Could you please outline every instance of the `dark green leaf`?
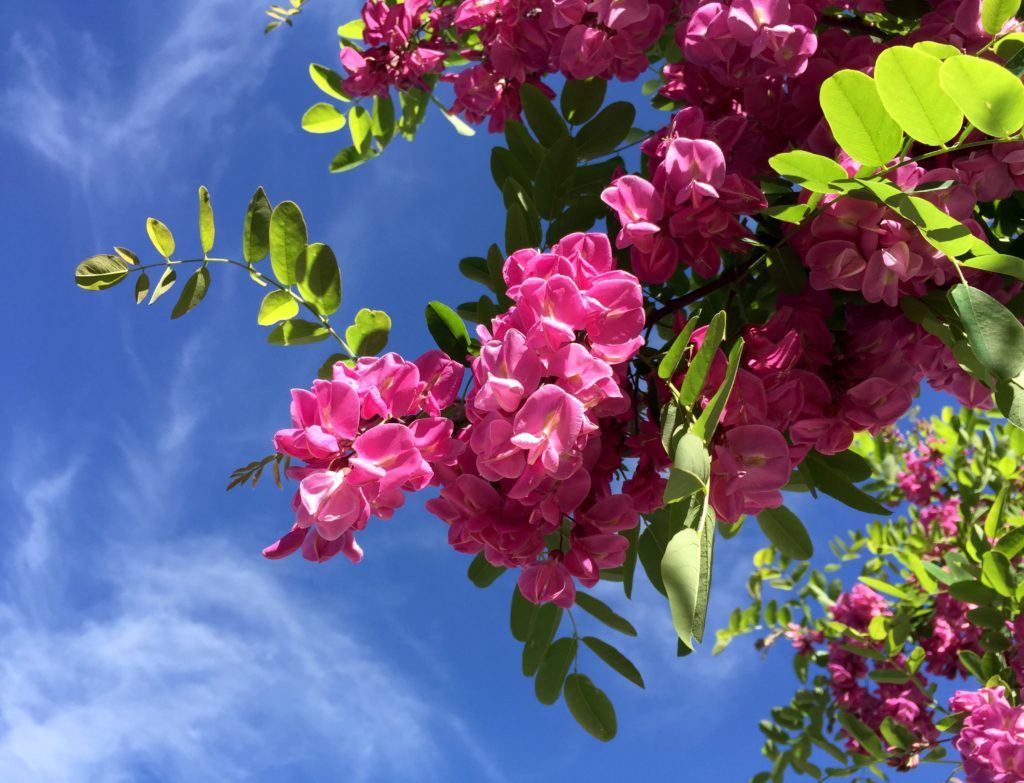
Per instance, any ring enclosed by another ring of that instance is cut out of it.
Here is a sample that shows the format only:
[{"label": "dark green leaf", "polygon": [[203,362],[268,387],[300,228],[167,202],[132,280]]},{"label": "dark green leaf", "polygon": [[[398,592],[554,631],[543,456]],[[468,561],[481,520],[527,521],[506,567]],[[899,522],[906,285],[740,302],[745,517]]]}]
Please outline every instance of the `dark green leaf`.
[{"label": "dark green leaf", "polygon": [[710,455],[702,440],[690,431],[681,436],[675,446],[673,458],[664,495],[664,502],[668,504],[689,496],[698,491],[707,491],[710,474]]},{"label": "dark green leaf", "polygon": [[584,636],[581,641],[596,654],[599,658],[624,677],[641,688],[645,687],[642,676],[634,664],[616,648],[600,639],[592,636]]},{"label": "dark green leaf", "polygon": [[510,615],[510,627],[513,638],[521,642],[526,642],[535,613],[539,610],[539,606],[527,601],[516,586],[513,590]]},{"label": "dark green leaf", "polygon": [[609,699],[585,674],[569,674],[565,681],[564,695],[567,706],[575,719],[586,731],[599,740],[607,742],[616,736],[617,727],[614,709]]},{"label": "dark green leaf", "polygon": [[558,139],[552,144],[543,158],[537,171],[535,186],[533,191],[535,205],[541,217],[549,220],[557,216],[565,206],[571,188],[576,167],[575,143],[567,136]]},{"label": "dark green leaf", "polygon": [[351,146],[343,149],[334,157],[329,167],[330,173],[341,173],[355,168],[376,156],[378,153],[373,149],[363,152]]},{"label": "dark green leaf", "polygon": [[981,363],[1000,379],[1009,380],[1024,370],[1024,328],[1013,314],[997,300],[979,289],[958,283],[948,293],[950,301],[961,319],[971,347]]},{"label": "dark green leaf", "polygon": [[687,527],[675,534],[668,544],[661,562],[661,574],[668,598],[674,627],[681,641],[690,647],[700,579],[700,559],[701,545],[698,531]]},{"label": "dark green leaf", "polygon": [[548,648],[556,633],[561,620],[563,609],[549,603],[541,605],[533,615],[523,651],[522,660],[522,671],[525,676],[534,676]]},{"label": "dark green leaf", "polygon": [[683,330],[675,338],[662,358],[658,366],[658,377],[666,381],[673,376],[681,361],[690,339],[698,324],[697,314],[692,314]]},{"label": "dark green leaf", "polygon": [[815,453],[811,452],[802,464],[806,469],[814,483],[815,488],[827,494],[852,508],[867,513],[888,516],[890,511],[876,499],[857,487],[844,475],[824,461],[817,459]]},{"label": "dark green leaf", "polygon": [[188,313],[202,301],[208,289],[210,278],[210,273],[204,265],[194,272],[188,279],[184,285],[178,300],[172,310],[171,318],[176,319]]},{"label": "dark green leaf", "polygon": [[470,564],[467,572],[467,576],[474,585],[480,588],[486,588],[495,582],[507,569],[502,566],[496,566],[487,561],[483,552],[479,552],[474,558]]},{"label": "dark green leaf", "polygon": [[426,306],[425,315],[428,329],[440,349],[453,359],[467,365],[467,359],[470,349],[470,339],[467,328],[462,320],[454,310],[438,301],[432,301]]},{"label": "dark green leaf", "polygon": [[998,602],[1000,596],[993,589],[973,580],[966,580],[953,583],[949,587],[948,594],[957,600],[978,605],[990,606]]},{"label": "dark green leaf", "polygon": [[836,715],[838,721],[851,737],[855,739],[868,754],[879,760],[884,760],[887,756],[878,737],[870,727],[859,719],[841,710]]},{"label": "dark green leaf", "polygon": [[783,554],[793,559],[800,560],[808,560],[813,554],[814,550],[812,541],[803,524],[795,514],[783,505],[777,508],[765,508],[757,517],[758,524],[774,547]]},{"label": "dark green leaf", "polygon": [[580,125],[592,118],[600,108],[605,96],[607,85],[607,80],[597,77],[584,80],[570,79],[566,81],[561,96],[561,110],[564,117],[573,125]]},{"label": "dark green leaf", "polygon": [[718,354],[718,349],[725,334],[726,322],[726,316],[724,312],[719,312],[712,318],[699,349],[687,366],[685,375],[679,390],[678,400],[680,407],[688,409],[697,401],[704,387],[714,359]]},{"label": "dark green leaf", "polygon": [[598,158],[612,153],[624,141],[630,130],[635,119],[635,107],[629,102],[616,102],[607,106],[583,127],[576,136],[577,154],[580,159],[587,160]]},{"label": "dark green leaf", "polygon": [[150,289],[150,280],[148,276],[145,272],[140,272],[138,276],[135,288],[135,294],[136,304],[141,304],[146,298]]},{"label": "dark green leaf", "polygon": [[710,443],[733,388],[743,350],[744,342],[741,338],[736,340],[729,352],[728,363],[725,378],[722,384],[705,407],[694,426],[693,431],[697,436],[703,438],[706,443]]},{"label": "dark green leaf", "polygon": [[565,123],[552,103],[538,88],[531,84],[525,83],[520,88],[520,96],[526,120],[538,139],[545,147],[549,147],[560,138],[569,134]]},{"label": "dark green leaf", "polygon": [[616,613],[611,607],[588,593],[577,592],[576,602],[579,607],[609,627],[629,636],[637,636],[637,631],[629,621]]},{"label": "dark green leaf", "polygon": [[534,684],[536,698],[543,704],[549,705],[555,703],[562,691],[565,680],[576,657],[578,644],[575,638],[565,637],[554,641],[548,648],[537,671]]}]

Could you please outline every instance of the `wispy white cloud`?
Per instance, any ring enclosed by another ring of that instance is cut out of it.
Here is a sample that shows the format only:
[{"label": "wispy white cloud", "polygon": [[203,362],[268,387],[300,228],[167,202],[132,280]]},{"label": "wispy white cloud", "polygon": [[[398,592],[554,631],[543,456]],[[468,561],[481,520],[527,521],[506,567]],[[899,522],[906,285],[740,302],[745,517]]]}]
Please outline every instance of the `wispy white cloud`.
[{"label": "wispy white cloud", "polygon": [[[151,174],[158,170],[168,151],[166,129],[188,127],[189,134],[175,133],[176,138],[205,138],[216,125],[225,122],[243,96],[263,80],[280,39],[259,33],[259,7],[250,0],[204,0],[179,4],[182,9],[175,18],[161,11],[144,16],[146,50],[126,69],[122,55],[116,67],[113,46],[101,44],[92,34],[32,27],[14,31],[7,46],[5,76],[0,87],[0,126],[85,187],[109,164],[115,161],[122,176],[144,164]],[[251,25],[238,24],[241,19],[251,19]]]},{"label": "wispy white cloud", "polygon": [[[450,779],[449,759],[462,759],[475,779],[501,782],[503,775],[464,721],[448,711],[428,682],[405,670],[406,661],[373,646],[374,629],[330,599],[289,583],[286,569],[271,566],[228,540],[184,529],[179,513],[162,502],[159,485],[185,478],[196,423],[206,414],[186,390],[198,356],[194,344],[183,349],[162,417],[152,431],[120,435],[118,446],[86,480],[76,461],[52,469],[61,480],[21,485],[23,509],[35,508],[26,518],[54,541],[80,528],[107,531],[32,556],[41,567],[25,573],[21,585],[0,595],[0,780],[12,783],[118,783],[148,779],[179,781],[340,780],[361,782]],[[0,556],[0,573],[38,550],[36,546]],[[160,463],[148,482],[134,482],[132,470],[147,470],[147,459]],[[80,581],[51,579],[61,573],[83,574]],[[140,518],[157,514],[160,525],[139,525]],[[22,454],[19,476],[33,474]],[[46,602],[31,600],[34,592],[46,588]]]}]

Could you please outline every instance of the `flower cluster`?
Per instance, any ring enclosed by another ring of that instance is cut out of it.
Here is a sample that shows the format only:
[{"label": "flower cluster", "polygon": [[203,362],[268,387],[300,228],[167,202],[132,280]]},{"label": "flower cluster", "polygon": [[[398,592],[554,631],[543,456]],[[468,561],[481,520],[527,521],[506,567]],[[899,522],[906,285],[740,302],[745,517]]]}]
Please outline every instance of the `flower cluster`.
[{"label": "flower cluster", "polygon": [[311,390],[293,389],[291,406],[292,428],[279,431],[273,440],[277,451],[305,464],[287,468],[287,476],[301,482],[292,502],[297,519],[291,531],[263,551],[266,558],[282,558],[300,549],[306,559],[322,562],[341,552],[354,562],[361,560],[362,551],[355,541],[355,532],[364,529],[372,515],[387,520],[404,502],[404,491],[420,490],[435,481],[435,470],[454,464],[464,445],[453,438],[453,422],[439,414],[457,398],[464,368],[439,351],[430,351],[411,363],[391,352],[379,358],[360,358],[353,367],[341,362],[335,365],[332,380],[315,380]]},{"label": "flower cluster", "polygon": [[728,157],[745,124],[734,117],[708,124],[699,108],[686,108],[677,113],[668,127],[654,134],[642,147],[649,160],[650,180],[632,174],[618,178],[602,194],[602,200],[615,211],[622,227],[616,240],[619,247],[631,247],[632,269],[644,283],[665,283],[682,264],[706,279],[720,272],[722,250],[741,250],[741,240],[753,235],[740,221],[739,216],[752,214],[766,206],[763,194],[754,182],[728,169]]},{"label": "flower cluster", "polygon": [[546,253],[521,249],[506,260],[503,273],[513,307],[478,329],[482,349],[472,363],[473,385],[466,398],[467,425],[457,435],[466,448],[456,465],[442,471],[443,488],[439,498],[429,501],[428,508],[449,524],[449,541],[460,552],[482,552],[495,565],[524,568],[518,582],[524,596],[534,602],[551,601],[566,607],[575,601],[574,578],[589,586],[597,582],[601,569],[622,564],[627,542],[618,532],[635,526],[639,518],[628,496],[612,492],[611,481],[620,461],[617,419],[629,412],[630,400],[622,393],[623,367],[641,346],[644,315],[640,286],[635,277],[615,268],[610,244],[603,234],[577,234],[566,237]]},{"label": "flower cluster", "polygon": [[965,713],[964,721],[955,745],[961,755],[967,783],[1013,783],[1024,779],[1024,707],[1009,705],[1003,686],[975,691],[957,691],[950,701],[951,710]]},{"label": "flower cluster", "polygon": [[434,9],[427,12],[432,0],[408,0],[402,3],[390,4],[380,0],[368,0],[361,11],[364,24],[363,39],[370,46],[363,51],[348,45],[341,47],[340,60],[348,74],[342,83],[346,92],[353,97],[386,95],[390,86],[403,90],[413,87],[429,89],[425,79],[428,74],[439,73],[443,68],[446,52],[452,47],[442,39],[443,21],[448,15],[443,9]]}]

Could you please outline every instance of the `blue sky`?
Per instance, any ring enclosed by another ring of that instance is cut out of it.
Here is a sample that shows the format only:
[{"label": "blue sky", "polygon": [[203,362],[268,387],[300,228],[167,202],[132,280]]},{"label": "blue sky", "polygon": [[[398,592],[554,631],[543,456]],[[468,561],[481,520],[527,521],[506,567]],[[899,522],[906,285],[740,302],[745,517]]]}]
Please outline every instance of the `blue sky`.
[{"label": "blue sky", "polygon": [[[453,273],[456,259],[481,252],[502,233],[499,194],[489,180],[487,134],[464,140],[435,112],[413,146],[397,140],[382,159],[339,177],[326,173],[341,136],[312,137],[299,130],[298,117],[320,96],[305,75],[308,62],[335,63],[335,25],[356,15],[355,2],[312,2],[295,28],[262,35],[264,0],[86,3],[60,0],[6,8],[0,87],[2,245],[7,288],[0,323],[8,336],[0,382],[0,512],[0,780],[11,783],[158,781],[445,781],[624,780],[640,767],[650,779],[744,780],[760,769],[758,720],[793,690],[788,653],[764,661],[743,641],[713,660],[708,649],[679,662],[666,606],[649,589],[623,610],[641,630],[639,639],[610,639],[638,663],[649,685],[644,693],[591,659],[584,666],[619,708],[620,738],[603,746],[579,731],[563,706],[537,705],[506,625],[511,577],[482,592],[465,580],[466,557],[447,549],[444,527],[414,500],[389,523],[374,523],[363,537],[364,563],[265,562],[258,552],[291,524],[287,497],[271,485],[224,494],[229,470],[269,452],[272,432],[288,423],[288,388],[309,385],[327,344],[291,350],[268,346],[254,319],[261,292],[234,269],[215,268],[207,301],[180,322],[168,322],[169,301],[134,309],[129,287],[95,295],[75,290],[71,274],[78,260],[119,243],[151,256],[143,225],[150,214],[172,226],[181,247],[196,248],[195,188],[209,186],[218,220],[218,253],[238,255],[244,206],[256,186],[303,206],[312,239],[332,244],[343,266],[343,320],[363,306],[386,309],[395,320],[391,347],[412,356],[429,347],[421,313],[429,298],[456,303],[480,294]],[[715,628],[741,599],[750,555],[762,542],[754,525],[718,547],[711,624]],[[860,520],[820,502],[801,511],[819,541]]]}]

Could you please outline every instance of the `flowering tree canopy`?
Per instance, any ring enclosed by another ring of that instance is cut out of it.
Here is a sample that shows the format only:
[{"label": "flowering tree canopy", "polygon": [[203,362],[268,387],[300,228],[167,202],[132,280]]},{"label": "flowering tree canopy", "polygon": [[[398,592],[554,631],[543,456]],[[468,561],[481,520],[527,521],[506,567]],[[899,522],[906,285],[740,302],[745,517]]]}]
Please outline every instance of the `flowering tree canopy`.
[{"label": "flowering tree canopy", "polygon": [[[614,631],[636,634],[630,622],[587,591],[603,580],[620,583],[627,598],[641,577],[665,595],[682,657],[704,641],[714,546],[753,516],[768,539],[749,583],[754,602],[719,632],[719,649],[737,634],[761,630],[764,648],[788,637],[804,687],[763,726],[771,769],[757,779],[778,781],[788,772],[833,777],[939,760],[951,738],[970,782],[1024,780],[1024,713],[1019,705],[1024,637],[1020,479],[1024,418],[1024,41],[1016,0],[461,0],[368,0],[358,20],[340,26],[340,70],[312,64],[309,77],[326,97],[302,116],[305,130],[351,136],[329,167],[340,173],[382,156],[398,135],[409,141],[435,109],[465,136],[481,125],[497,139],[490,160],[505,235],[458,262],[458,270],[485,290],[475,302],[427,302],[424,320],[438,347],[412,360],[386,352],[391,318],[377,309],[342,310],[341,271],[331,247],[311,240],[300,207],[257,190],[244,214],[241,259],[213,256],[215,226],[210,194],[199,190],[199,252],[181,255],[169,227],[151,217],[146,226],[159,260],[149,263],[123,246],[80,263],[75,278],[81,288],[103,291],[134,275],[136,303],[157,301],[183,280],[171,317],[182,317],[202,301],[218,266],[237,266],[265,291],[256,319],[273,345],[329,344],[311,387],[291,391],[291,424],[273,437],[274,453],[235,471],[229,487],[258,480],[266,468],[295,483],[293,525],[263,551],[266,558],[362,559],[358,535],[374,519],[390,519],[411,493],[425,492],[454,549],[472,556],[468,577],[482,588],[512,570],[511,628],[541,703],[563,699],[581,726],[602,741],[616,734],[615,709],[576,660],[582,647],[642,688],[641,672],[610,643],[588,633],[579,610]],[[783,493],[824,494],[880,520],[832,545],[839,562],[812,571],[813,541]],[[923,382],[962,407],[902,436],[893,426],[910,412]],[[271,8],[268,30],[295,21],[305,2]],[[609,100],[609,81],[633,82],[649,77],[627,100]],[[845,562],[866,555],[862,575],[848,588]],[[973,681],[949,696],[935,683],[949,678]]]}]

